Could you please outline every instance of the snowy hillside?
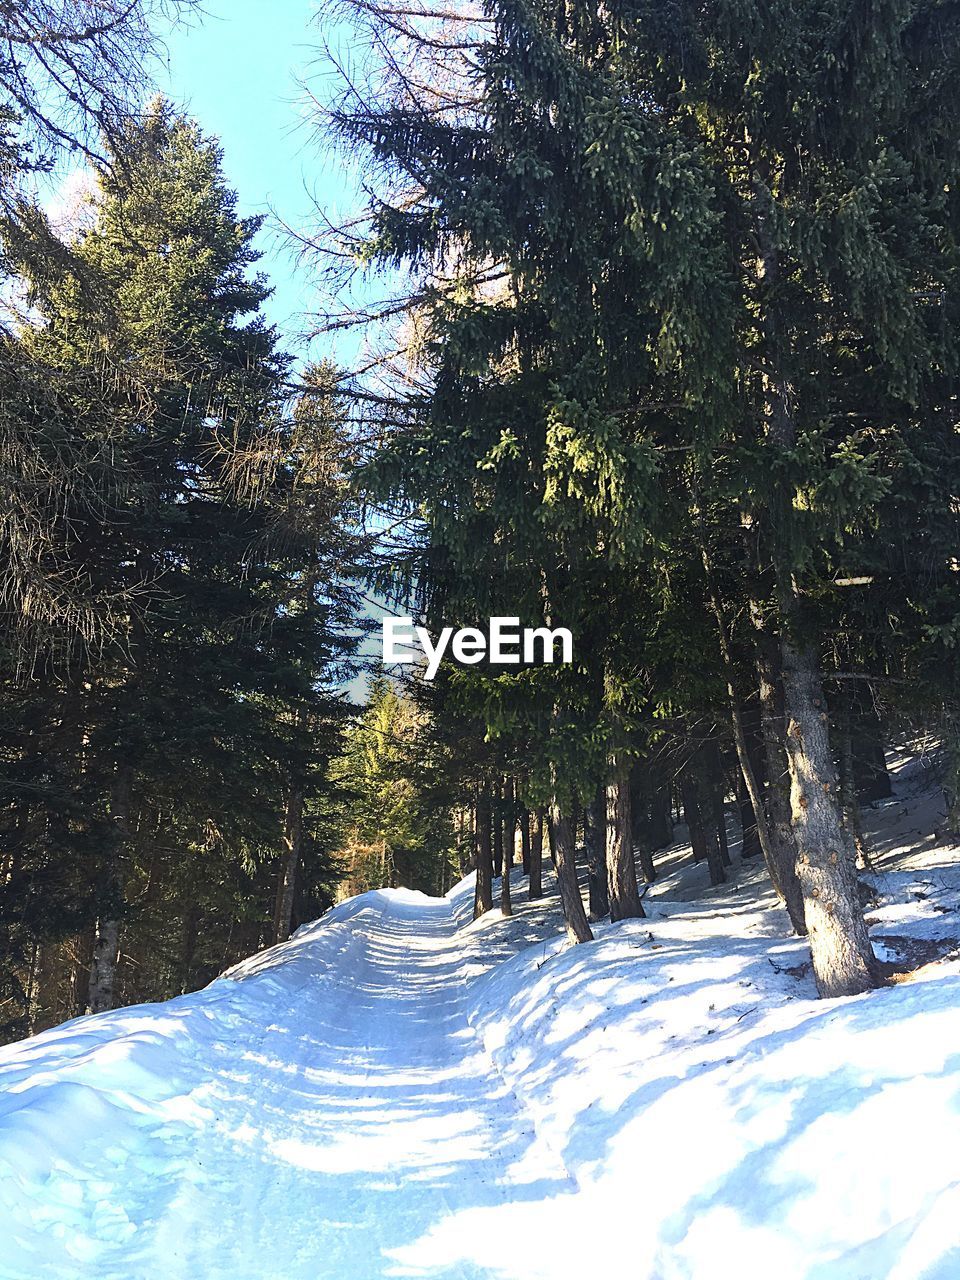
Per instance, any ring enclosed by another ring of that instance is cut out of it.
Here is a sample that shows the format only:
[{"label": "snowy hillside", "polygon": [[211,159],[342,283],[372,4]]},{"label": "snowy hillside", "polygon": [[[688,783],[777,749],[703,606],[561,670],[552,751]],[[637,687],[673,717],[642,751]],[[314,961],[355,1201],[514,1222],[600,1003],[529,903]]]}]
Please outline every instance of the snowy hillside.
[{"label": "snowy hillside", "polygon": [[607,1275],[694,1280],[954,1280],[960,1273],[960,961],[957,957],[960,850],[946,846],[937,798],[920,762],[900,767],[895,798],[864,814],[879,861],[868,918],[877,951],[900,980],[870,995],[840,1002],[816,1001],[803,942],[789,937],[755,866],[740,868],[732,883],[710,891],[682,844],[665,855],[665,875],[646,897],[650,919],[597,927],[596,942],[571,949],[562,941],[555,899],[527,904],[518,870],[513,920],[492,914],[473,924],[470,879],[439,901],[404,891],[373,892],[339,906],[284,945],[254,957],[195,995],[78,1020],[1,1051],[0,1075],[0,1276],[5,1280],[221,1280],[413,1277],[563,1280],[603,1271]]}]

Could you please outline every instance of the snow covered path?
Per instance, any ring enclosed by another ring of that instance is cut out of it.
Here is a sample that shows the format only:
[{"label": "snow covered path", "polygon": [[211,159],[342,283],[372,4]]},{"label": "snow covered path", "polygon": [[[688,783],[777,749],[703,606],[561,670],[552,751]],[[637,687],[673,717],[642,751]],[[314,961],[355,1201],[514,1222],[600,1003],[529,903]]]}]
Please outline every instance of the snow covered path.
[{"label": "snow covered path", "polygon": [[[122,1277],[126,1280],[268,1277],[490,1276],[491,1270],[466,1258],[489,1252],[464,1234],[461,1259],[451,1255],[451,1233],[436,1243],[430,1230],[464,1213],[568,1194],[573,1187],[562,1165],[543,1145],[465,1019],[462,951],[450,902],[402,892],[369,894],[345,904],[280,948],[261,954],[194,996],[78,1021],[5,1051],[1,1063],[0,1155],[15,1165],[0,1191],[0,1211],[18,1209],[0,1255],[2,1277]],[[32,1192],[36,1207],[24,1223],[21,1196]],[[43,1177],[44,1158],[53,1149],[54,1173]]]},{"label": "snow covered path", "polygon": [[401,890],[373,892],[340,905],[285,944],[253,957],[196,994],[74,1021],[0,1051],[0,1280],[576,1280],[600,1272],[651,1280],[958,1280],[960,1254],[960,846],[943,838],[937,790],[908,774],[889,803],[868,813],[877,864],[867,921],[879,954],[915,964],[906,981],[845,1001],[817,1001],[805,941],[791,936],[758,864],[740,864],[728,884],[711,889],[683,839],[659,855],[660,876],[646,898],[648,918],[596,926],[592,944],[566,947],[551,875],[545,898],[530,903],[517,867],[513,917],[471,920],[472,877],[439,901]]}]

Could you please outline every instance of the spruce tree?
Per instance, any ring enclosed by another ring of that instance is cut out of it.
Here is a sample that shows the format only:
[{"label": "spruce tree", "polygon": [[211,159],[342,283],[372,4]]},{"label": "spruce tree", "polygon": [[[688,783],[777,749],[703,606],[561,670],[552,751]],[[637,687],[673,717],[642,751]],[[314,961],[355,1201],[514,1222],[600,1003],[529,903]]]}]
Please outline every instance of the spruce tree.
[{"label": "spruce tree", "polygon": [[[122,932],[128,954],[146,934],[173,936],[182,959],[147,994],[166,994],[208,960],[191,938],[242,917],[250,932],[234,942],[244,953],[289,927],[295,915],[295,871],[306,860],[305,884],[318,887],[329,877],[330,855],[315,844],[329,760],[338,748],[344,707],[333,685],[349,674],[354,539],[345,488],[346,445],[316,375],[312,375],[295,415],[286,406],[289,363],[258,313],[269,287],[250,273],[259,219],[238,219],[217,146],[158,100],[142,121],[127,124],[121,154],[102,170],[89,225],[71,245],[59,271],[25,253],[19,262],[38,319],[17,335],[15,355],[46,370],[64,434],[98,466],[101,500],[49,513],[46,535],[62,578],[111,603],[115,624],[90,645],[69,632],[59,649],[48,647],[29,692],[10,696],[22,716],[14,763],[21,775],[11,815],[29,864],[40,865],[42,832],[59,829],[58,812],[67,803],[85,818],[62,834],[53,876],[86,885],[84,925],[94,923],[88,1003],[94,1011],[113,1004],[132,979],[116,970]],[[52,778],[46,761],[53,746],[64,767]],[[77,915],[50,928],[78,928]]]}]

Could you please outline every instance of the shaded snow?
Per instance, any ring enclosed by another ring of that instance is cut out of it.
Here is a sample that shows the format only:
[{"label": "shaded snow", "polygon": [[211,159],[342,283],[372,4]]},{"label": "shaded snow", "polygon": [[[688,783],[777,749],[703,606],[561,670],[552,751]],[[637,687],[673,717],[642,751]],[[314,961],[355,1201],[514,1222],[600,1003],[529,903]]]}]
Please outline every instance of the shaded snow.
[{"label": "shaded snow", "polygon": [[471,921],[472,879],[440,901],[406,891],[380,891],[343,903],[283,945],[251,958],[197,994],[75,1021],[0,1052],[0,1276],[5,1280],[181,1280],[418,1277],[563,1280],[597,1272],[665,1280],[956,1280],[960,1266],[960,962],[957,955],[960,851],[948,845],[930,761],[898,759],[896,797],[864,813],[876,857],[868,917],[881,959],[934,958],[912,980],[848,1001],[816,1001],[804,942],[789,936],[755,865],[737,867],[730,884],[710,890],[682,842],[661,856],[665,874],[646,896],[649,919],[595,927],[596,942],[570,949],[560,934],[555,894],[531,904],[515,871],[515,918]]}]

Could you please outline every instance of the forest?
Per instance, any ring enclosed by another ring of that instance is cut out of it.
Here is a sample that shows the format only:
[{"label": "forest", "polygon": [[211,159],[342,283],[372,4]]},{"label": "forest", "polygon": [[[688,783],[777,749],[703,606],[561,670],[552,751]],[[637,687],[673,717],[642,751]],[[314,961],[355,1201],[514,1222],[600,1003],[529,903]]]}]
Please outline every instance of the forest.
[{"label": "forest", "polygon": [[390,1280],[577,1280],[600,1269],[645,1280],[956,1280],[960,1117],[960,429],[960,7],[946,0],[248,0],[0,0],[0,1280]]},{"label": "forest", "polygon": [[[523,866],[522,894],[537,899],[545,860],[555,871],[568,938],[582,944],[596,921],[643,917],[645,890],[681,822],[714,887],[729,877],[729,817],[742,857],[763,866],[788,928],[805,939],[821,996],[856,995],[882,982],[863,914],[863,873],[872,867],[860,809],[891,795],[885,754],[894,744],[934,742],[949,831],[960,834],[960,448],[958,444],[958,14],[940,3],[658,6],[505,1],[439,7],[345,0],[327,15],[349,29],[352,55],[311,91],[309,128],[363,175],[352,215],[290,232],[325,319],[308,351],[289,342],[262,315],[271,283],[257,267],[263,216],[241,217],[218,140],[149,85],[162,23],[190,19],[191,4],[29,0],[1,11],[3,357],[0,369],[0,706],[3,776],[0,804],[1,1024],[11,1040],[81,1014],[189,991],[353,893],[388,885],[441,893],[475,869],[475,914],[512,911],[510,866]],[[435,681],[380,667],[366,640],[379,613],[404,610],[433,634],[503,615],[573,633],[572,663],[441,663]],[[69,155],[91,175],[83,205],[58,223],[37,194]],[[345,363],[335,337],[357,329],[362,355]]]}]

